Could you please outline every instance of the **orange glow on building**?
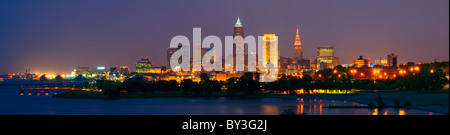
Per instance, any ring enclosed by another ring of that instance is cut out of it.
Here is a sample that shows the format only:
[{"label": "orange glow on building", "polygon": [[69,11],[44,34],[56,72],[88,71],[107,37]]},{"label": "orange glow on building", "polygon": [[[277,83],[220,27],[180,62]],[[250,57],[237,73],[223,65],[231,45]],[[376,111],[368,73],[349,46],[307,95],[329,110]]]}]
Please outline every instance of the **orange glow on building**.
[{"label": "orange glow on building", "polygon": [[352,69],[351,68],[350,73],[354,74],[358,72],[357,71],[356,69]]},{"label": "orange glow on building", "polygon": [[300,105],[300,114],[303,114],[303,105],[304,104]]},{"label": "orange glow on building", "polygon": [[319,112],[321,116],[322,114],[322,104],[320,104],[319,107]]},{"label": "orange glow on building", "polygon": [[378,109],[374,109],[374,113],[373,111],[372,115],[378,115]]},{"label": "orange glow on building", "polygon": [[406,115],[405,111],[402,109],[400,109],[399,112],[398,116],[399,115]]},{"label": "orange glow on building", "polygon": [[373,74],[376,75],[380,73],[380,70],[376,69],[373,69]]}]

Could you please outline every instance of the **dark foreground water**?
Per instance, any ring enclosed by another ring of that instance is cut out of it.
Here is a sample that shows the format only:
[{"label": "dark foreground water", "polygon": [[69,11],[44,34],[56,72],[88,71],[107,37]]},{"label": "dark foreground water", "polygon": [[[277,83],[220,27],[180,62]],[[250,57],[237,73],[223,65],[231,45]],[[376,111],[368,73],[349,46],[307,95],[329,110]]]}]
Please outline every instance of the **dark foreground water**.
[{"label": "dark foreground water", "polygon": [[38,90],[25,90],[22,96],[20,93],[20,86],[12,86],[0,85],[0,114],[3,115],[97,115],[277,115],[290,108],[297,113],[305,113],[308,115],[428,115],[432,114],[431,112],[409,109],[394,109],[390,108],[381,110],[377,109],[334,109],[322,108],[331,105],[359,105],[359,103],[317,99],[303,99],[261,98],[247,99],[225,98],[149,98],[108,100],[98,99],[72,99],[56,98],[50,97],[55,93],[62,91],[53,90],[42,92]]}]

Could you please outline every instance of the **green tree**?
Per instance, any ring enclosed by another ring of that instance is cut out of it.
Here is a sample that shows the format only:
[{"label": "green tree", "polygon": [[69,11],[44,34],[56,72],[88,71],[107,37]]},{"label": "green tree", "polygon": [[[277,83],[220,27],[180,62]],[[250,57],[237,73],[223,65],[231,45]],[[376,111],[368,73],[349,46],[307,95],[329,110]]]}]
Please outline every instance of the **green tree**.
[{"label": "green tree", "polygon": [[323,86],[323,89],[336,89],[335,85],[335,81],[334,78],[331,77],[331,78],[326,79]]},{"label": "green tree", "polygon": [[261,91],[261,86],[259,80],[259,74],[257,73],[250,72],[246,72],[240,79],[242,80],[244,85],[245,85],[244,88],[245,93],[248,95],[254,94]]},{"label": "green tree", "polygon": [[180,89],[178,82],[175,80],[170,80],[168,84],[168,89],[166,90],[171,91],[179,91]]},{"label": "green tree", "polygon": [[413,66],[416,64],[413,62],[407,62],[407,64],[406,64],[408,67]]},{"label": "green tree", "polygon": [[353,86],[352,87],[352,83],[350,79],[351,79],[351,75],[349,74],[347,74],[345,73],[340,80],[341,84],[341,87],[338,89],[347,90],[351,90]]},{"label": "green tree", "polygon": [[87,78],[80,74],[74,78],[74,80],[79,81],[87,80]]},{"label": "green tree", "polygon": [[339,72],[345,72],[346,68],[341,65],[338,65],[333,68]]},{"label": "green tree", "polygon": [[427,66],[423,67],[422,67],[420,72],[418,76],[421,81],[420,82],[422,87],[418,89],[423,89],[427,91],[431,91],[432,90],[433,80],[433,74],[430,73],[430,68]]},{"label": "green tree", "polygon": [[183,93],[188,92],[194,92],[195,90],[196,88],[197,90],[198,84],[194,82],[190,79],[185,79],[181,81],[180,85],[180,89]]},{"label": "green tree", "polygon": [[247,95],[251,95],[261,91],[261,85],[259,81],[259,75],[258,73],[246,72],[244,75],[238,78],[230,78],[228,79],[226,84],[227,88],[227,91],[232,95],[234,95],[238,93]]},{"label": "green tree", "polygon": [[381,90],[387,90],[388,88],[389,87],[385,84],[387,83],[380,80],[378,80],[375,85],[376,89]]},{"label": "green tree", "polygon": [[113,97],[119,97],[121,94],[121,92],[123,89],[122,85],[120,83],[111,81],[105,81],[103,85],[102,93],[105,95]]},{"label": "green tree", "polygon": [[[333,75],[333,69],[327,68],[326,69],[320,70],[316,73],[317,75],[317,80],[325,80],[331,76]],[[320,74],[320,78],[319,76]]]},{"label": "green tree", "polygon": [[[280,87],[278,81],[273,81],[275,82],[267,82],[260,84],[262,85],[262,89],[269,90],[278,90]],[[297,84],[296,83],[297,87],[301,87],[301,84]]]},{"label": "green tree", "polygon": [[41,75],[39,79],[41,81],[45,81],[43,82],[47,81],[48,81],[48,80],[45,74]]},{"label": "green tree", "polygon": [[180,89],[180,87],[179,87],[177,82],[174,80],[167,81],[163,80],[160,80],[155,83],[155,87],[157,90],[168,91],[179,91]]},{"label": "green tree", "polygon": [[212,80],[204,80],[206,81],[201,81],[199,84],[200,88],[202,93],[206,93],[207,96],[212,96],[212,93],[216,93],[220,92],[221,88],[221,86],[219,82],[215,80],[214,81]]},{"label": "green tree", "polygon": [[304,89],[304,90],[306,93],[310,93],[310,89],[311,90],[313,89],[313,85],[312,81],[313,83],[313,79],[312,77],[308,75],[304,75],[302,79],[302,85]]},{"label": "green tree", "polygon": [[230,95],[233,95],[241,91],[240,85],[237,84],[240,82],[238,78],[234,77],[230,77],[232,78],[228,78],[226,83],[227,91]]},{"label": "green tree", "polygon": [[394,88],[399,90],[403,88],[404,88],[404,83],[401,81],[397,79],[396,79],[394,83],[392,84],[394,84]]},{"label": "green tree", "polygon": [[55,78],[56,81],[63,81],[64,79],[60,76],[62,75],[57,75]]},{"label": "green tree", "polygon": [[124,90],[130,93],[142,92],[146,92],[148,91],[145,91],[149,89],[146,89],[147,85],[146,81],[141,77],[137,76],[135,76],[135,77],[127,79],[123,82],[123,84]]},{"label": "green tree", "polygon": [[209,80],[209,78],[208,74],[204,73],[201,73],[200,76],[201,81],[205,81]]},{"label": "green tree", "polygon": [[211,89],[212,91],[217,93],[218,95],[221,90],[222,86],[219,81],[215,80],[211,82],[213,83],[212,84]]},{"label": "green tree", "polygon": [[84,88],[82,89],[87,88],[94,88],[94,86],[88,82],[85,81],[85,82],[80,83],[76,85],[76,88],[81,88],[79,89]]},{"label": "green tree", "polygon": [[108,81],[106,80],[96,80],[96,83],[97,89],[102,90],[105,83],[105,81]]},{"label": "green tree", "polygon": [[441,89],[450,82],[449,81],[445,76],[445,73],[441,70],[440,69],[438,70],[433,73],[431,89],[437,91],[443,90]]},{"label": "green tree", "polygon": [[294,90],[293,92],[294,89],[293,80],[290,80],[292,79],[283,74],[281,78],[275,81],[275,82],[279,84],[279,86],[278,84],[280,90],[287,91],[291,94],[295,94]]}]

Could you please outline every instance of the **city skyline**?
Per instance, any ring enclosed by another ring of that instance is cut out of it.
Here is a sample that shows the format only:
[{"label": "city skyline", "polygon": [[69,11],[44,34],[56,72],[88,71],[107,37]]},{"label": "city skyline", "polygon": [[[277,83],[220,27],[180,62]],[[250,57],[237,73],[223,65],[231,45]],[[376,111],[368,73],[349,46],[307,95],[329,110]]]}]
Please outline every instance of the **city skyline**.
[{"label": "city skyline", "polygon": [[[303,58],[314,59],[316,54],[316,47],[323,46],[335,46],[335,56],[340,58],[340,64],[351,64],[355,58],[362,55],[366,58],[377,59],[385,59],[388,54],[394,53],[399,56],[398,63],[415,62],[448,61],[449,34],[448,29],[448,1],[434,1],[430,2],[420,1],[395,2],[389,1],[331,1],[321,2],[313,1],[285,2],[272,5],[266,4],[274,1],[261,1],[262,7],[273,6],[277,12],[270,13],[258,8],[242,9],[258,3],[250,2],[241,2],[237,5],[232,5],[237,2],[207,2],[185,3],[187,7],[181,7],[182,4],[173,5],[169,2],[128,2],[124,4],[120,2],[109,2],[105,5],[98,1],[88,3],[84,1],[46,2],[38,2],[30,1],[26,4],[12,1],[0,3],[0,9],[9,12],[1,12],[0,17],[6,21],[0,23],[1,36],[0,45],[0,61],[5,65],[0,67],[0,74],[15,72],[22,72],[30,68],[32,72],[42,72],[67,73],[80,66],[94,67],[99,66],[133,66],[140,58],[148,58],[157,66],[163,66],[167,63],[165,58],[170,39],[177,35],[185,35],[192,38],[192,27],[202,27],[202,39],[208,35],[231,36],[231,28],[239,16],[245,27],[246,35],[261,36],[265,33],[275,33],[279,38],[279,49],[282,57],[294,58],[293,47],[296,33],[295,28],[299,24],[302,46]],[[209,7],[191,11],[184,16],[182,11],[208,4],[220,5],[210,13],[201,13]],[[340,6],[356,5],[357,8],[340,9]],[[85,6],[86,12],[81,10],[78,6]],[[305,11],[318,11],[306,15]],[[359,13],[351,12],[357,9],[363,11]],[[168,10],[163,7],[179,7]],[[117,8],[123,9],[120,11],[113,11]],[[382,11],[376,10],[380,8],[386,9]],[[264,13],[270,16],[258,15]]]}]

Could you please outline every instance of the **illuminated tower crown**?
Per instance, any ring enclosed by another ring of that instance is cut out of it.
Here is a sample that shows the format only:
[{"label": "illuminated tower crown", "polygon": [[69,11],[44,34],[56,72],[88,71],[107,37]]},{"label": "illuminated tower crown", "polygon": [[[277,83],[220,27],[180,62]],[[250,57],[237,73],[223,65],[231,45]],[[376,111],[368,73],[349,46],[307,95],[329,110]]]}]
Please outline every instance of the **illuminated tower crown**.
[{"label": "illuminated tower crown", "polygon": [[240,21],[239,16],[238,19],[235,25],[235,27],[242,27],[242,23]]},{"label": "illuminated tower crown", "polygon": [[299,29],[297,25],[297,30],[295,38],[294,47],[294,59],[300,60],[298,59],[303,59],[302,56],[302,46],[299,34]]}]

